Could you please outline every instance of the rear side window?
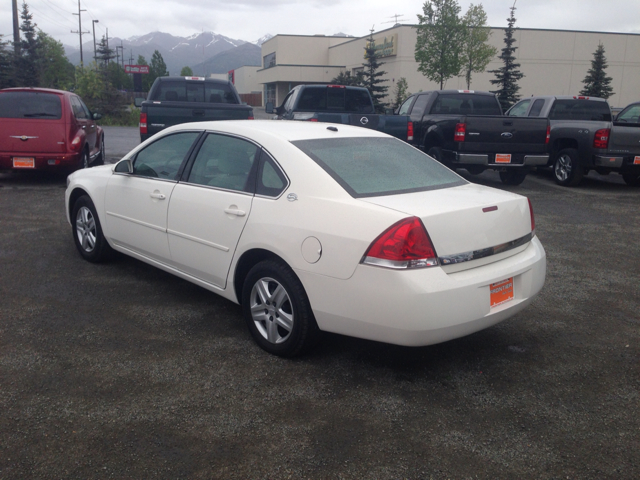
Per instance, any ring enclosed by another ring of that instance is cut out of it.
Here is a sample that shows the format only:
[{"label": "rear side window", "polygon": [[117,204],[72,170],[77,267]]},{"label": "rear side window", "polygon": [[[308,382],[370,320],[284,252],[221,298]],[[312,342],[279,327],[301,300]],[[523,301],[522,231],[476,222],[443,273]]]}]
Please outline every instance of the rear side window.
[{"label": "rear side window", "polygon": [[313,87],[302,90],[298,104],[298,109],[304,111],[320,112],[327,111],[344,111],[360,113],[373,113],[373,108],[369,94],[366,89],[354,89],[327,87]]},{"label": "rear side window", "polygon": [[157,101],[172,101],[189,102],[238,104],[237,98],[231,87],[227,84],[222,84],[200,81],[173,80],[160,82],[158,86],[155,90],[153,96],[150,100]]},{"label": "rear side window", "polygon": [[55,94],[39,92],[4,92],[0,94],[0,118],[31,118],[55,120],[60,119],[62,115],[61,98]]},{"label": "rear side window", "polygon": [[447,168],[418,150],[397,139],[391,138],[354,138],[304,140],[292,143],[317,163],[328,173],[354,198],[398,194],[438,189],[466,184],[467,182]]},{"label": "rear side window", "polygon": [[555,101],[552,107],[549,115],[549,119],[554,120],[574,120],[597,121],[611,121],[611,112],[608,103],[601,101],[596,101],[576,99],[560,99]]},{"label": "rear side window", "polygon": [[488,95],[458,94],[446,94],[444,95],[439,95],[432,108],[430,113],[439,114],[479,115],[492,115],[501,116],[502,112],[498,101],[496,97]]}]

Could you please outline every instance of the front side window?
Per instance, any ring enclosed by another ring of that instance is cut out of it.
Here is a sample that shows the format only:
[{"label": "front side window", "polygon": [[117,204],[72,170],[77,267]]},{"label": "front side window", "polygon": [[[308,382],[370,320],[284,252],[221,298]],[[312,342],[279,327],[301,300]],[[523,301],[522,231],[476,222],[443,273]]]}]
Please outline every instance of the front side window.
[{"label": "front side window", "polygon": [[252,192],[252,186],[249,180],[253,164],[259,150],[255,144],[239,138],[218,134],[208,134],[199,151],[187,179],[189,183],[231,190]]},{"label": "front side window", "polygon": [[133,175],[163,179],[168,180],[177,180],[178,172],[200,132],[183,132],[165,136],[152,143],[136,154],[133,164]]},{"label": "front side window", "polygon": [[438,189],[466,184],[466,181],[430,157],[401,141],[393,138],[370,138],[355,137],[351,138],[303,140],[291,142],[317,163],[330,175],[354,198],[398,194]]},{"label": "front side window", "polygon": [[620,122],[633,123],[640,123],[640,104],[635,104],[637,105],[632,105],[628,107],[619,114],[616,120]]},{"label": "front side window", "polygon": [[87,114],[83,108],[78,98],[74,96],[70,97],[70,102],[72,107],[73,113],[76,119],[88,119],[88,115]]},{"label": "front side window", "polygon": [[515,105],[509,110],[508,115],[509,116],[521,117],[526,115],[527,110],[531,101],[529,100],[523,100]]},{"label": "front side window", "polygon": [[0,93],[0,118],[31,118],[55,120],[62,117],[61,97],[55,94],[39,92],[13,92],[9,91]]}]

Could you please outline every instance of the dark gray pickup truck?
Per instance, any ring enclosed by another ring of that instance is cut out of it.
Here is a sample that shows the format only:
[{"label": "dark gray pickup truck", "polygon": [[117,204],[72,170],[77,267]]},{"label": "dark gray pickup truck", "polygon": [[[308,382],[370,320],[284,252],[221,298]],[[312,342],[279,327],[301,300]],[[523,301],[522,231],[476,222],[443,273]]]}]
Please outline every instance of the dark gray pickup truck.
[{"label": "dark gray pickup truck", "polygon": [[417,93],[406,100],[397,111],[398,115],[408,115],[413,125],[414,137],[411,143],[450,168],[463,168],[472,174],[478,174],[488,169],[498,170],[502,183],[512,185],[520,185],[532,167],[546,165],[549,159],[548,146],[549,123],[547,119],[510,118],[503,116],[499,101],[492,93],[463,90],[444,90]]},{"label": "dark gray pickup truck", "polygon": [[300,85],[293,88],[286,96],[282,105],[276,108],[268,104],[266,108],[266,113],[277,115],[276,119],[323,122],[352,125],[376,130],[393,136],[405,141],[412,138],[412,132],[408,117],[375,114],[373,102],[369,92],[366,88],[340,85]]},{"label": "dark gray pickup truck", "polygon": [[253,119],[254,115],[251,107],[242,103],[233,85],[229,81],[200,77],[158,77],[153,84],[145,101],[138,104],[141,108],[140,119],[140,137],[143,141],[165,128],[178,124],[193,122],[219,120]]},{"label": "dark gray pickup truck", "polygon": [[608,153],[613,157],[620,166],[620,172],[625,182],[631,186],[640,186],[640,102],[635,102],[626,107],[614,118],[609,145]]},{"label": "dark gray pickup truck", "polygon": [[574,186],[579,184],[584,176],[592,169],[603,175],[615,172],[621,173],[628,184],[638,182],[640,160],[635,164],[635,156],[629,144],[633,136],[640,144],[640,128],[628,122],[624,125],[627,112],[613,124],[609,104],[602,98],[579,96],[540,96],[525,99],[514,105],[506,114],[511,117],[526,117],[548,118],[551,126],[550,135],[551,157],[548,165],[552,166],[556,183],[565,186]]}]

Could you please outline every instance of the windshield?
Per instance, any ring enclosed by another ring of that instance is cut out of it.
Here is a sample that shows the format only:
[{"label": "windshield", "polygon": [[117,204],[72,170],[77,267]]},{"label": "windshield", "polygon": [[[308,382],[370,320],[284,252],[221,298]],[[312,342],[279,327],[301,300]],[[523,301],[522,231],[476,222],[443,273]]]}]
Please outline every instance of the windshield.
[{"label": "windshield", "polygon": [[0,118],[32,118],[56,120],[61,118],[62,114],[62,110],[60,97],[56,94],[40,92],[30,92],[10,91],[0,93]]},{"label": "windshield", "polygon": [[549,115],[549,119],[554,120],[575,120],[598,121],[611,121],[611,112],[608,103],[601,101],[595,101],[583,99],[559,99],[555,101]]},{"label": "windshield", "polygon": [[392,138],[356,138],[320,139],[296,141],[292,143],[314,160],[328,173],[354,198],[399,194],[444,188],[466,184],[465,180],[427,155],[399,140]]}]

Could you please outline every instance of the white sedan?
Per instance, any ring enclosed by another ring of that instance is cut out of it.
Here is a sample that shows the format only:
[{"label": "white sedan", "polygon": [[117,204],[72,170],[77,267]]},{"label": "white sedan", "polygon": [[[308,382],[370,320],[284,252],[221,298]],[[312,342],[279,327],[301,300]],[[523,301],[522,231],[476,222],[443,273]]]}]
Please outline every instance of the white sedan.
[{"label": "white sedan", "polygon": [[323,331],[407,346],[428,345],[467,335],[507,319],[528,306],[543,287],[546,270],[546,254],[535,233],[534,215],[529,199],[516,194],[472,184],[418,150],[394,138],[365,128],[306,122],[225,121],[184,124],[168,128],[137,147],[116,164],[78,171],[69,176],[65,199],[67,216],[79,253],[88,261],[101,262],[115,250],[155,266],[241,304],[251,335],[264,350],[277,355],[293,356],[311,347]]}]

